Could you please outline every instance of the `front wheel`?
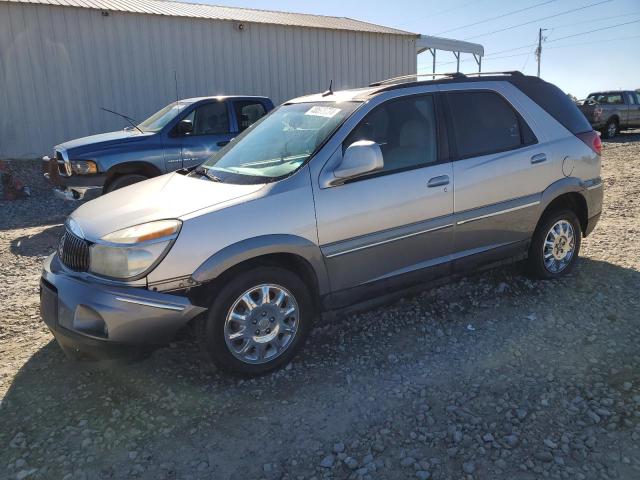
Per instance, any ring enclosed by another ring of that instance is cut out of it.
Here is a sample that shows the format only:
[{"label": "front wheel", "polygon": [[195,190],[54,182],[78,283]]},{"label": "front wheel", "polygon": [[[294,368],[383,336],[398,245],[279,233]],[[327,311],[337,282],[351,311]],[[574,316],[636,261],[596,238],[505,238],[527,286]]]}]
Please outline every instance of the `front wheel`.
[{"label": "front wheel", "polygon": [[569,273],[573,268],[579,253],[581,242],[581,228],[576,214],[570,209],[546,213],[540,221],[532,239],[528,260],[531,273],[537,278],[546,279],[556,278]]},{"label": "front wheel", "polygon": [[203,350],[215,364],[225,371],[246,376],[260,375],[281,367],[288,363],[303,345],[309,333],[315,314],[309,289],[299,277],[291,271],[277,267],[258,267],[252,270],[240,272],[217,292],[208,312],[198,325],[197,337]]}]

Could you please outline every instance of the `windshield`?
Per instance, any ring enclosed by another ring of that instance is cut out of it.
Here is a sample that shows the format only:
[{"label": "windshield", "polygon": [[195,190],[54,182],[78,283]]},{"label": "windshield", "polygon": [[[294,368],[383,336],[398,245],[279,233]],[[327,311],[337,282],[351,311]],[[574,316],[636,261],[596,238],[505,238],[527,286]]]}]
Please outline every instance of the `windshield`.
[{"label": "windshield", "polygon": [[269,182],[289,175],[303,165],[306,161],[361,103],[355,102],[318,102],[285,105],[281,106],[254,124],[223,149],[213,155],[201,166],[221,181],[232,183],[254,183]]},{"label": "windshield", "polygon": [[138,125],[141,130],[151,132],[158,132],[168,123],[178,115],[183,109],[189,105],[189,103],[175,102],[169,105],[168,105],[151,116]]}]

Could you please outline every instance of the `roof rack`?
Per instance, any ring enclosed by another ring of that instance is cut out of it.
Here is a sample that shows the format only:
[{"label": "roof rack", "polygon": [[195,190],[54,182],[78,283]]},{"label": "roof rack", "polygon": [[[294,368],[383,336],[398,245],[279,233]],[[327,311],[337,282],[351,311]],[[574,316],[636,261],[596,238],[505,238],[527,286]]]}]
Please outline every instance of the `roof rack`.
[{"label": "roof rack", "polygon": [[443,77],[460,78],[464,78],[465,74],[458,72],[454,72],[452,73],[436,73],[412,74],[394,77],[369,84],[370,87],[380,86],[397,82],[401,80],[405,80],[413,78],[428,77]]},{"label": "roof rack", "polygon": [[489,76],[502,75],[523,76],[522,72],[518,71],[503,71],[501,72],[476,72],[465,74],[461,72],[443,73],[432,73],[412,74],[395,77],[372,83],[368,86],[373,87],[396,83],[400,83],[400,81],[411,79],[416,79],[424,77],[431,77],[434,79],[437,77],[446,77],[454,79],[463,79],[472,76],[482,76],[486,75]]}]

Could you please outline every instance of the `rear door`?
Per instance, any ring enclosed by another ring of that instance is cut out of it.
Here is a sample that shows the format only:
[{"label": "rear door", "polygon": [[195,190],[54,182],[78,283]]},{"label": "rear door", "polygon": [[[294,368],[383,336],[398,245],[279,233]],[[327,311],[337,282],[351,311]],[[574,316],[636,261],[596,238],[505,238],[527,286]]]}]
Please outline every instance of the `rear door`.
[{"label": "rear door", "polygon": [[197,106],[185,119],[191,120],[193,127],[193,132],[181,137],[182,167],[188,167],[198,165],[203,162],[211,155],[228,143],[234,135],[231,131],[231,119],[229,109],[225,100],[212,100]]},{"label": "rear door", "polygon": [[454,235],[454,270],[464,270],[512,253],[523,248],[531,233],[531,224],[535,225],[542,191],[553,182],[552,153],[535,136],[526,122],[504,95],[492,90],[477,89],[446,93],[454,159],[453,165],[455,226]]},{"label": "rear door", "polygon": [[625,92],[625,99],[628,106],[628,126],[632,127],[636,127],[640,126],[640,96],[635,92]]}]

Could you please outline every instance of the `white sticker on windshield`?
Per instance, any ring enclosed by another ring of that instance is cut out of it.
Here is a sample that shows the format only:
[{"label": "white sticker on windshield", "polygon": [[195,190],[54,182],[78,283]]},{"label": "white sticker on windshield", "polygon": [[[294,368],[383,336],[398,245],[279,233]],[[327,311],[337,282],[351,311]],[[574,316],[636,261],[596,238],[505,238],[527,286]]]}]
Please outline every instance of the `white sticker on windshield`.
[{"label": "white sticker on windshield", "polygon": [[338,108],[319,106],[314,106],[308,110],[305,114],[306,115],[318,116],[322,117],[331,118],[337,114],[341,110]]}]

